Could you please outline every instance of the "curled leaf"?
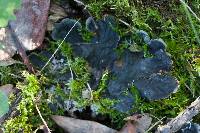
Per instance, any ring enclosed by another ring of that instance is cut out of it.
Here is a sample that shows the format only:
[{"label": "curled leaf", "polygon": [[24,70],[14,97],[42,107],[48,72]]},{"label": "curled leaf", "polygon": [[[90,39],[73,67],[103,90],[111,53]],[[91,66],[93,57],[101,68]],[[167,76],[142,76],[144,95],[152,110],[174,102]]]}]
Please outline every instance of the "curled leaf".
[{"label": "curled leaf", "polygon": [[1,28],[0,31],[0,43],[2,46],[0,50],[0,60],[5,60],[12,57],[16,52],[18,49],[16,40],[18,40],[22,48],[26,50],[32,50],[38,48],[42,43],[44,38],[47,20],[49,7],[50,3],[50,0],[22,0],[22,4],[20,9],[15,12],[16,20],[13,20],[9,22],[9,30],[7,26],[7,28]]}]

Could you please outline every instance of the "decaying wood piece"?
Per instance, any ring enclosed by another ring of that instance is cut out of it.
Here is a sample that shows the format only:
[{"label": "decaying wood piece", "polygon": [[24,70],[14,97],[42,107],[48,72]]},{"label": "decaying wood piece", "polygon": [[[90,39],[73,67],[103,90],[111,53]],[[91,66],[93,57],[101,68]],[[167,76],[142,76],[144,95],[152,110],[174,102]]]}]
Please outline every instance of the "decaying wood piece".
[{"label": "decaying wood piece", "polygon": [[192,102],[190,106],[185,110],[178,115],[178,116],[174,118],[169,122],[167,124],[163,126],[161,126],[158,128],[156,133],[172,133],[177,131],[186,123],[191,120],[192,120],[192,118],[200,112],[200,97],[199,97],[193,102]]},{"label": "decaying wood piece", "polygon": [[64,129],[65,132],[70,133],[117,133],[117,131],[106,126],[96,122],[85,120],[76,119],[68,117],[61,116],[57,116],[55,115],[51,117],[56,123],[59,126],[63,129]]}]

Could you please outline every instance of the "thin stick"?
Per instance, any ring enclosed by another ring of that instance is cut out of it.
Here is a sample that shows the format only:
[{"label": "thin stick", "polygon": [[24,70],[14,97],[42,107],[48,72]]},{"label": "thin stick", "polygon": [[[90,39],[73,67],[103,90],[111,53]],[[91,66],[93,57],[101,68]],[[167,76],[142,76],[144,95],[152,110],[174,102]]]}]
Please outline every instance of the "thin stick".
[{"label": "thin stick", "polygon": [[[73,71],[71,67],[71,64],[70,64],[68,56],[65,57],[67,57],[67,61],[70,71],[71,75],[71,79],[74,80]],[[69,103],[71,99],[71,87],[70,89],[68,101],[69,101],[67,104],[67,109],[69,109],[69,104],[71,103]]]},{"label": "thin stick", "polygon": [[176,132],[186,123],[189,121],[191,121],[193,117],[197,115],[200,111],[200,97],[199,97],[193,102],[192,102],[190,106],[178,115],[178,116],[174,118],[169,122],[165,125],[161,126],[157,129],[156,133],[163,133],[167,132],[171,133]]},{"label": "thin stick", "polygon": [[52,55],[43,67],[40,72],[42,72],[52,59],[58,51],[66,39],[67,37],[76,25],[79,21],[81,19],[77,20],[68,32],[62,41],[59,45],[57,49],[56,49]]},{"label": "thin stick", "polygon": [[[156,122],[150,127],[149,128],[147,131],[144,132],[147,133],[153,129],[154,127],[160,123],[162,124],[163,123],[162,120],[166,117],[161,118],[163,119],[158,119],[158,121]],[[156,117],[156,119],[157,119],[157,118]]]},{"label": "thin stick", "polygon": [[179,1],[182,2],[188,9],[199,22],[200,22],[200,19],[192,9],[182,0]]},{"label": "thin stick", "polygon": [[120,22],[127,26],[127,27],[131,27],[130,24],[129,24],[123,20],[121,19],[119,19],[119,23]]},{"label": "thin stick", "polygon": [[74,78],[73,73],[70,62],[69,63],[69,59],[67,55],[66,58],[67,56],[67,62],[70,70],[71,76],[72,81]]},{"label": "thin stick", "polygon": [[48,126],[46,122],[43,118],[41,114],[37,105],[36,103],[35,105],[36,109],[40,117],[46,128],[48,132],[49,133],[51,133],[51,131]]},{"label": "thin stick", "polygon": [[188,10],[188,5],[182,0],[179,1],[183,4],[185,12],[188,18],[192,29],[195,35],[196,39],[200,46],[200,39],[196,29],[195,30],[195,26],[194,26],[190,12]]},{"label": "thin stick", "polygon": [[89,83],[87,81],[87,85],[90,92],[90,97],[91,95],[90,100],[93,100],[93,97],[92,90]]}]

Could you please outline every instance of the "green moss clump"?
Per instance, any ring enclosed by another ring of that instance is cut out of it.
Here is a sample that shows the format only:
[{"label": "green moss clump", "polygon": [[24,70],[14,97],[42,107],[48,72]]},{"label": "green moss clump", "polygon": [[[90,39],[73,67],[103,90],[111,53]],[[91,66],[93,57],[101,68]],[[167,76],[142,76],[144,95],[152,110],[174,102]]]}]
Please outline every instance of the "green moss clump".
[{"label": "green moss clump", "polygon": [[89,43],[90,42],[92,37],[94,33],[90,32],[85,28],[84,27],[81,31],[81,32],[84,42],[88,42]]},{"label": "green moss clump", "polygon": [[39,79],[34,75],[24,71],[22,75],[25,77],[25,81],[24,82],[20,82],[17,84],[17,88],[21,90],[20,95],[21,100],[17,107],[17,110],[19,114],[16,117],[6,120],[3,126],[5,130],[4,132],[7,133],[13,133],[20,132],[29,133],[31,132],[42,124],[42,121],[39,116],[37,111],[36,110],[35,105],[37,104],[40,109],[40,112],[43,114],[47,115],[48,117],[46,117],[45,118],[50,126],[52,125],[49,119],[50,114],[52,114],[50,110],[48,108],[47,104],[45,104],[42,100],[40,96],[38,96],[41,91],[42,93],[41,84],[42,86],[43,77],[39,78]]},{"label": "green moss clump", "polygon": [[[31,123],[31,117],[32,119],[35,114],[34,111],[35,110],[34,103],[35,105],[34,100],[37,95],[40,88],[39,83],[37,79],[34,75],[31,75],[25,72],[24,71],[23,76],[27,77],[26,78],[27,85],[20,83],[16,86],[22,91],[21,96],[21,101],[18,106],[17,109],[19,111],[20,115],[16,117],[6,121],[4,124],[5,129],[5,133],[14,133],[22,131],[27,133],[32,131],[33,126],[37,126]],[[36,124],[35,122],[34,124]]]},{"label": "green moss clump", "polygon": [[13,70],[9,67],[0,67],[0,75],[1,81],[0,79],[1,83],[1,84],[5,84],[12,80],[12,75],[11,77],[12,71]]},{"label": "green moss clump", "polygon": [[0,84],[3,85],[12,83],[13,84],[18,83],[16,82],[22,79],[22,78],[23,77],[19,76],[21,71],[25,69],[23,65],[19,64],[14,64],[14,65],[2,67],[0,67]]},{"label": "green moss clump", "polygon": [[122,18],[127,19],[131,21],[131,23],[134,23],[137,18],[137,14],[138,14],[133,2],[131,2],[128,0],[96,0],[88,0],[90,1],[85,1],[87,4],[88,9],[92,12],[93,16],[94,16],[99,19],[100,18],[102,17],[103,13],[113,14],[119,18]]}]

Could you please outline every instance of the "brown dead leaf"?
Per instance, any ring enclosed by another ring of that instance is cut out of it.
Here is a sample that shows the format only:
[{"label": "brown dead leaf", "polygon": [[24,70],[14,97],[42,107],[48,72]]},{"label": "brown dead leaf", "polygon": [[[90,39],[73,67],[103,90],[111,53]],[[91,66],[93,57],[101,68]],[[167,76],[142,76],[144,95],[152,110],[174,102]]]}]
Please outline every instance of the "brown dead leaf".
[{"label": "brown dead leaf", "polygon": [[60,19],[65,18],[67,15],[65,11],[62,7],[55,3],[52,3],[50,7],[50,14],[52,14],[48,17],[47,30],[48,31],[52,31],[54,27],[55,22],[56,22]]},{"label": "brown dead leaf", "polygon": [[68,117],[61,116],[57,116],[55,115],[51,117],[57,124],[59,126],[63,129],[64,129],[65,132],[72,133],[117,133],[117,131],[106,126],[96,122],[85,120],[76,119]]},{"label": "brown dead leaf", "polygon": [[137,133],[137,129],[135,124],[134,124],[130,121],[128,121],[120,131],[119,133]]},{"label": "brown dead leaf", "polygon": [[48,12],[50,4],[50,0],[22,0],[22,8],[17,11],[16,12],[16,20],[10,21],[10,27],[12,30],[10,31],[6,28],[1,28],[0,31],[0,42],[3,46],[0,50],[0,61],[5,60],[12,57],[16,52],[18,49],[16,46],[15,42],[12,35],[11,36],[11,31],[13,31],[15,35],[20,42],[20,43],[25,50],[33,50],[39,47],[42,43],[44,38],[46,27],[47,20],[48,16]]},{"label": "brown dead leaf", "polygon": [[45,125],[41,125],[32,133],[38,133],[41,129],[43,132],[44,133],[49,133],[49,131],[47,129]]},{"label": "brown dead leaf", "polygon": [[119,133],[143,133],[148,129],[151,124],[152,118],[148,115],[150,114],[135,114],[135,115],[125,118],[124,120],[128,121],[127,122],[124,127],[123,127]]}]

